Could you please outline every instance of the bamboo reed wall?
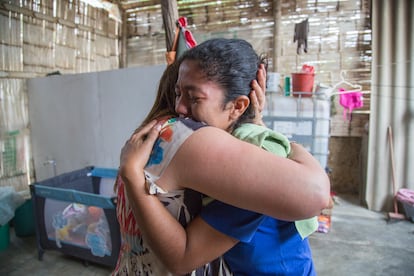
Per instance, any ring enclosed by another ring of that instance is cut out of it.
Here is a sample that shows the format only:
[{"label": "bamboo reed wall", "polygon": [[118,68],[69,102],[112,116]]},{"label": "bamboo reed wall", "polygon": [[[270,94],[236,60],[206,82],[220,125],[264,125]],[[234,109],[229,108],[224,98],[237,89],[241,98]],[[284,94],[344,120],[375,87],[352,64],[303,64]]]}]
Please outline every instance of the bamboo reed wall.
[{"label": "bamboo reed wall", "polygon": [[32,163],[30,140],[30,121],[28,117],[26,79],[36,77],[43,77],[51,73],[69,74],[100,71],[119,68],[119,24],[113,20],[109,19],[105,11],[91,7],[78,0],[72,1],[56,1],[52,0],[28,1],[0,1],[0,150],[0,186],[14,186],[16,190],[24,190],[28,188],[27,184],[32,182],[35,178]]}]

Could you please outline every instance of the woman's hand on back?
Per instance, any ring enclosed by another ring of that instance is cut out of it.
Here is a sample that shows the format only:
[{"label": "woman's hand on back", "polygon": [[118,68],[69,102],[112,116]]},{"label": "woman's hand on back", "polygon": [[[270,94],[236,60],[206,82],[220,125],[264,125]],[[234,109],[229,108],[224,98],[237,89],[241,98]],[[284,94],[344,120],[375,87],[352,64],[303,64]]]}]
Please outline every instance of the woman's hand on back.
[{"label": "woman's hand on back", "polygon": [[149,159],[153,146],[157,138],[158,138],[161,126],[158,122],[154,120],[136,131],[134,133],[127,142],[126,142],[121,151],[119,173],[124,180],[124,181],[133,179],[137,174],[142,177],[144,168]]}]

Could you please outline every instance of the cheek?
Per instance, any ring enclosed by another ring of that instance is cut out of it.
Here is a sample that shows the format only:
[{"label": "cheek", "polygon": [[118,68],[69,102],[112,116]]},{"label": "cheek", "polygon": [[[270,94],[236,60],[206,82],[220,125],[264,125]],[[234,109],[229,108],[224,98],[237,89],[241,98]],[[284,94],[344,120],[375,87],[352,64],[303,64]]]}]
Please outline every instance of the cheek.
[{"label": "cheek", "polygon": [[223,119],[220,113],[218,115],[216,112],[212,112],[209,110],[205,112],[203,112],[193,113],[193,117],[195,120],[203,122],[210,126],[217,127],[223,129],[223,126],[226,124],[225,119]]},{"label": "cheek", "polygon": [[210,113],[209,114],[209,109],[206,109],[199,105],[192,105],[191,110],[191,114],[194,120],[195,119],[196,121],[200,121],[210,124],[212,117]]}]

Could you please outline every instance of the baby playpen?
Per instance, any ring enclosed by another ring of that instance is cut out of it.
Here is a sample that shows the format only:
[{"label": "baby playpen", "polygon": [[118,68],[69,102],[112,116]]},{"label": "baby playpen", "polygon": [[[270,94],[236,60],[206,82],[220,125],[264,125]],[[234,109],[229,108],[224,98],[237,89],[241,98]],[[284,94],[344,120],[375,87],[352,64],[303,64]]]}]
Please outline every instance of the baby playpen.
[{"label": "baby playpen", "polygon": [[115,268],[121,241],[119,227],[116,217],[115,198],[113,187],[117,173],[115,169],[88,167],[31,184],[31,191],[35,216],[35,226],[39,260],[42,260],[45,250],[57,250],[65,254],[79,258],[84,261],[97,263]]}]

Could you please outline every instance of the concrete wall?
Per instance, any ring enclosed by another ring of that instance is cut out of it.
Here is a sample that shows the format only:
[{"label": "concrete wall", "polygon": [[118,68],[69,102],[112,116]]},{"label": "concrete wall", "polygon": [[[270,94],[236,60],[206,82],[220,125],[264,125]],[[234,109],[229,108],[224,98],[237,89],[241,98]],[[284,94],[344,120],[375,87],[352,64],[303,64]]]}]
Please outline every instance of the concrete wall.
[{"label": "concrete wall", "polygon": [[94,73],[54,76],[28,80],[29,107],[34,165],[37,181],[59,174],[92,165],[102,167],[117,168],[119,163],[119,156],[121,148],[134,129],[139,125],[149,111],[154,101],[159,80],[165,65],[140,67]]}]

